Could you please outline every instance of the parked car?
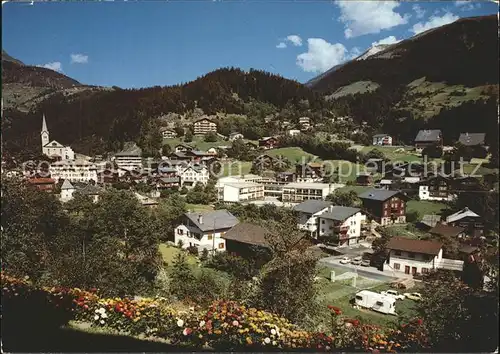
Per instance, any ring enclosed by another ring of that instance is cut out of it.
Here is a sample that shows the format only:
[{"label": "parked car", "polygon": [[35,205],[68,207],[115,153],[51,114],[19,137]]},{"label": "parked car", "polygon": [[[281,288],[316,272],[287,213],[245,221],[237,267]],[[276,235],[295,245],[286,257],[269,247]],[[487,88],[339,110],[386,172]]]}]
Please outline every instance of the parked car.
[{"label": "parked car", "polygon": [[347,264],[351,262],[351,259],[348,257],[343,257],[340,261],[341,264]]},{"label": "parked car", "polygon": [[409,299],[416,301],[418,301],[422,300],[422,295],[419,293],[415,292],[413,293],[404,293],[404,296]]},{"label": "parked car", "polygon": [[361,265],[362,261],[362,257],[361,256],[357,256],[359,257],[355,257],[352,261],[351,264],[356,265]]},{"label": "parked car", "polygon": [[384,295],[393,297],[398,300],[403,300],[405,299],[405,295],[399,294],[398,291],[394,290],[389,290],[385,291],[381,291],[381,294]]},{"label": "parked car", "polygon": [[370,266],[370,260],[366,259],[364,259],[363,261],[362,259],[361,266],[367,267]]}]

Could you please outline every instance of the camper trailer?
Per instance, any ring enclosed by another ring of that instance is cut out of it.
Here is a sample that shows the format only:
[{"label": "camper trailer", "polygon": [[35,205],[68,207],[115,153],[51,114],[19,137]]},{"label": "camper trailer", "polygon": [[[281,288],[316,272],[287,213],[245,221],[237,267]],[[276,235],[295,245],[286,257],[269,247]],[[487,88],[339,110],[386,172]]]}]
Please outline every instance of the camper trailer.
[{"label": "camper trailer", "polygon": [[355,304],[359,306],[364,308],[368,308],[381,313],[388,314],[396,315],[395,309],[396,299],[393,297],[387,296],[370,291],[365,290],[358,292],[355,296]]}]

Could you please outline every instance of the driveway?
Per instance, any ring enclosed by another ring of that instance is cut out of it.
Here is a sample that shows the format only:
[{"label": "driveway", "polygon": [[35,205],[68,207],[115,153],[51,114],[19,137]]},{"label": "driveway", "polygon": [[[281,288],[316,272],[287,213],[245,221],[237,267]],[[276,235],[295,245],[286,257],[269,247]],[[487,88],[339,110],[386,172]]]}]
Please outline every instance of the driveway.
[{"label": "driveway", "polygon": [[331,257],[326,257],[319,260],[319,263],[326,266],[330,268],[338,268],[353,272],[357,272],[360,276],[384,282],[390,282],[403,277],[399,274],[389,271],[381,271],[373,267],[367,267],[357,266],[350,264],[341,264],[340,261],[344,256],[333,256]]}]

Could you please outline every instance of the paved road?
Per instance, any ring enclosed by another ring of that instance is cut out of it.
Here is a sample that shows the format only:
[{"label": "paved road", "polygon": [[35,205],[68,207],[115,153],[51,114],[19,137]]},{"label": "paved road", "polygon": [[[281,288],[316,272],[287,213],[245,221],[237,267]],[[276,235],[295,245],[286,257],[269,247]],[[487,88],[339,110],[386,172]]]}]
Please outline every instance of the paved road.
[{"label": "paved road", "polygon": [[383,272],[376,269],[372,267],[366,267],[356,266],[349,264],[340,264],[339,261],[342,257],[328,257],[320,260],[319,262],[327,267],[335,269],[336,268],[342,269],[350,271],[356,271],[360,276],[365,277],[371,279],[387,282],[394,281],[395,279],[402,278],[398,275],[395,275],[391,272]]}]

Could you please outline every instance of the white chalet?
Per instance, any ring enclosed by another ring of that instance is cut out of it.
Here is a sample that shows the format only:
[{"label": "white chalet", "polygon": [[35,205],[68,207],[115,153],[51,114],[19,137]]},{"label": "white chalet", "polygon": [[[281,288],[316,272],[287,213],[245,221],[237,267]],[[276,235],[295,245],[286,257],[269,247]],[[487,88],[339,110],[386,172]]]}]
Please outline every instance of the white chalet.
[{"label": "white chalet", "polygon": [[442,269],[456,270],[461,271],[463,267],[463,261],[447,259],[443,258],[443,244],[440,242],[425,240],[410,239],[402,237],[392,237],[386,247],[389,251],[389,255],[383,266],[384,271],[390,270],[396,272],[400,272],[409,275],[414,275],[418,273],[422,274],[430,272],[431,270]]},{"label": "white chalet", "polygon": [[176,227],[174,231],[174,240],[177,245],[181,240],[183,249],[192,246],[196,246],[200,252],[204,249],[215,251],[225,251],[226,247],[223,235],[234,226],[240,222],[236,217],[225,209],[200,213],[185,213],[181,220],[181,224]]},{"label": "white chalet", "polygon": [[61,191],[60,198],[61,202],[66,202],[72,199],[73,198],[73,194],[76,190],[76,188],[72,185],[68,179],[65,179],[61,187]]},{"label": "white chalet", "polygon": [[331,243],[341,246],[353,245],[359,242],[361,235],[361,227],[366,221],[366,215],[362,213],[361,209],[352,207],[338,206],[330,206],[327,211],[318,216],[318,237],[327,237]]},{"label": "white chalet", "polygon": [[327,211],[330,206],[332,206],[332,203],[320,200],[307,200],[297,205],[293,208],[298,214],[298,229],[310,232],[312,236],[316,237],[318,230],[318,216],[323,213]]}]

